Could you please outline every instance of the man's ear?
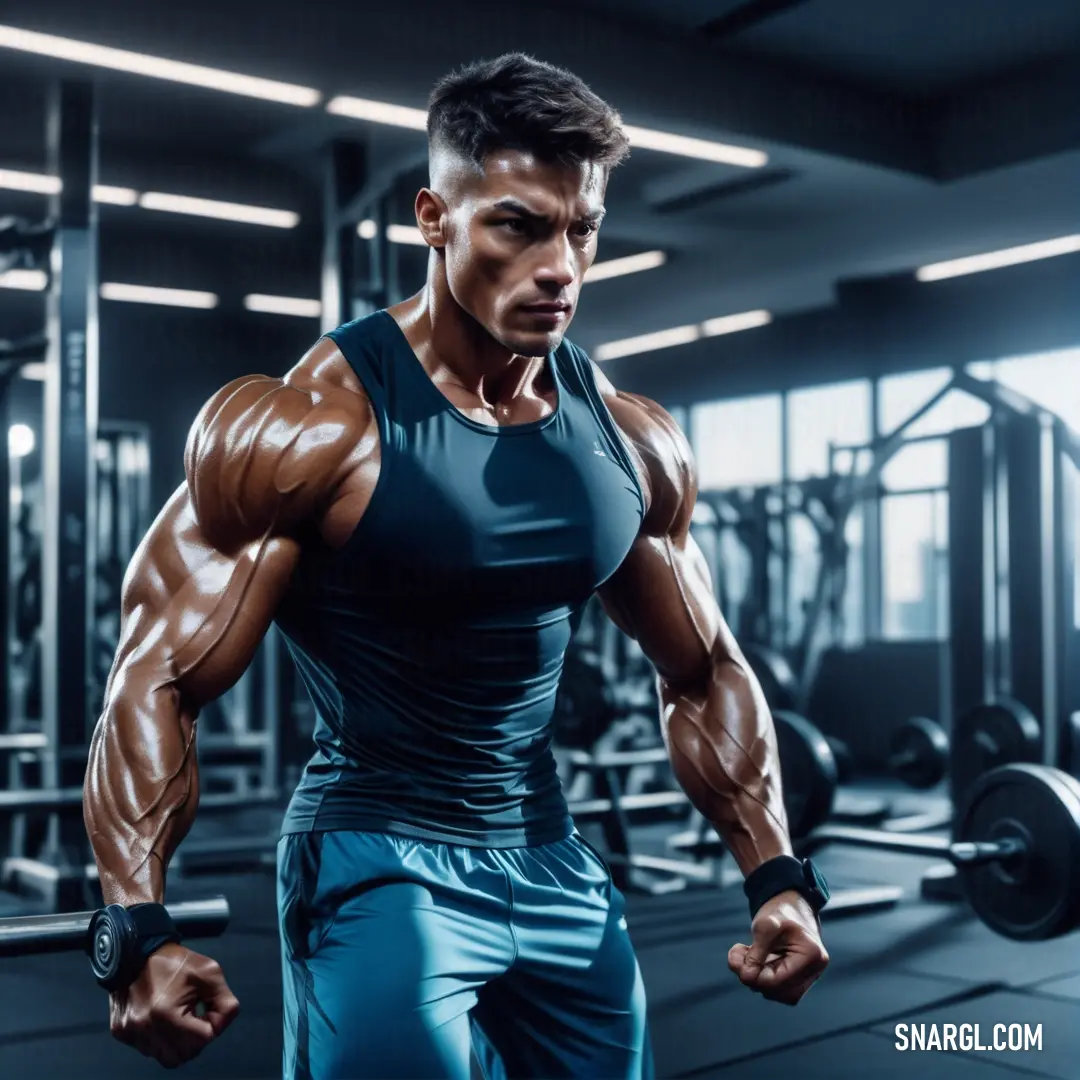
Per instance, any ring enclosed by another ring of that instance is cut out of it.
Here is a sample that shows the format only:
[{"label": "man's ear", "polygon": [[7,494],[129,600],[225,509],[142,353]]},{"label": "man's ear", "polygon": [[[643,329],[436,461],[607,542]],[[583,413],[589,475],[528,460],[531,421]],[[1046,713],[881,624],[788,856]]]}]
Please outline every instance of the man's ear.
[{"label": "man's ear", "polygon": [[418,193],[415,202],[415,214],[418,227],[428,245],[433,248],[444,248],[447,242],[445,224],[448,217],[448,209],[443,199],[429,188],[423,188]]}]

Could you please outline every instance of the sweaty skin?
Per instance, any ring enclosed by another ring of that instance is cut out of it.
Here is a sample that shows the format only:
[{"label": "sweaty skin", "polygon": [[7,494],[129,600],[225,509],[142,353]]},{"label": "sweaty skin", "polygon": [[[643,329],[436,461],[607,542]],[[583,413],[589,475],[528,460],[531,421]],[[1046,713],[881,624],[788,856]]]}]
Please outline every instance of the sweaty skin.
[{"label": "sweaty skin", "polygon": [[[124,582],[121,640],[90,747],[84,794],[84,816],[106,903],[164,902],[168,862],[192,825],[200,796],[195,740],[198,712],[239,680],[268,629],[300,558],[300,536],[313,525],[333,549],[345,545],[370,503],[381,465],[377,421],[361,384],[333,341],[323,339],[283,378],[249,376],[223,387],[202,409],[191,430],[185,455],[186,481],[168,501],[133,558]],[[565,333],[585,272],[594,259],[606,177],[587,164],[576,170],[544,164],[517,150],[492,154],[482,170],[458,169],[436,150],[431,171],[447,198],[426,188],[417,196],[416,220],[432,250],[426,289],[390,310],[432,381],[455,407],[473,420],[493,425],[524,424],[552,413],[558,397],[544,359]],[[775,855],[790,853],[772,723],[762,695],[717,607],[703,558],[688,531],[697,489],[687,440],[659,405],[615,390],[597,369],[598,384],[635,462],[648,507],[639,535],[621,567],[601,589],[601,600],[616,623],[639,641],[659,673],[665,739],[677,778],[698,810],[714,824],[745,874]],[[111,996],[112,1033],[168,1066],[188,1061],[235,1019],[239,1007],[216,963],[178,944],[157,950],[129,990]],[[782,893],[764,905],[753,922],[753,944],[733,946],[728,965],[746,985],[776,1000],[795,1005],[828,963],[814,913],[797,893]]]}]

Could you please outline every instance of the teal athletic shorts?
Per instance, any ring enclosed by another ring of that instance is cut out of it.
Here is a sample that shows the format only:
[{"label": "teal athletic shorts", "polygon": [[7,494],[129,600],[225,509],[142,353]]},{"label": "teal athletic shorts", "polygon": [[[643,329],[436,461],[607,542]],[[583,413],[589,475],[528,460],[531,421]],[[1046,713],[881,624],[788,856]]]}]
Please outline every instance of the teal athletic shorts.
[{"label": "teal athletic shorts", "polygon": [[461,846],[372,832],[333,831],[288,834],[279,841],[277,894],[283,956],[285,1080],[443,1080],[549,1078],[584,1080],[653,1080],[642,977],[627,930],[623,895],[615,888],[602,858],[577,834],[547,845],[501,849]]}]

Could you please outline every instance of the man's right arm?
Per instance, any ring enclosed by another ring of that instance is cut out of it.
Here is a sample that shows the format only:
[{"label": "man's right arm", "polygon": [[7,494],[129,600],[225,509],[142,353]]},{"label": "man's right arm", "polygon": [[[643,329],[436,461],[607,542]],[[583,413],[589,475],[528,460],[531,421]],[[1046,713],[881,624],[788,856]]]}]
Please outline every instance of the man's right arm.
[{"label": "man's right arm", "polygon": [[189,435],[185,459],[187,480],[168,502],[135,554],[124,581],[121,640],[106,691],[104,709],[92,737],[84,790],[84,816],[106,903],[163,902],[168,861],[190,827],[199,803],[195,732],[199,710],[234,684],[247,667],[273,618],[300,556],[296,530],[328,507],[343,479],[355,468],[366,403],[350,390],[315,392],[303,381],[259,377],[237,380],[215,395],[201,412]]}]

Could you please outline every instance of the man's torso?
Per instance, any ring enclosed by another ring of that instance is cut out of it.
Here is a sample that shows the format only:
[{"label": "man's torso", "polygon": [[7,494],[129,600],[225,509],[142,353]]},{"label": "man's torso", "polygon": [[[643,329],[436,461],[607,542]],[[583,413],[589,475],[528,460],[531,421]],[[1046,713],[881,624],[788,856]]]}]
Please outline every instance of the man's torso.
[{"label": "man's torso", "polygon": [[[331,334],[370,401],[378,442],[377,465],[357,469],[363,491],[346,494],[363,513],[341,544],[327,544],[326,529],[313,529],[277,620],[317,711],[316,748],[285,820],[285,832],[339,828],[374,829],[464,844],[515,846],[560,840],[571,829],[550,749],[550,721],[563,655],[588,596],[618,568],[638,533],[645,507],[637,470],[602,398],[586,357],[567,342],[549,359],[553,404],[534,421],[497,426],[467,417],[431,380],[391,315],[381,311]],[[344,536],[345,518],[334,525]]]}]

